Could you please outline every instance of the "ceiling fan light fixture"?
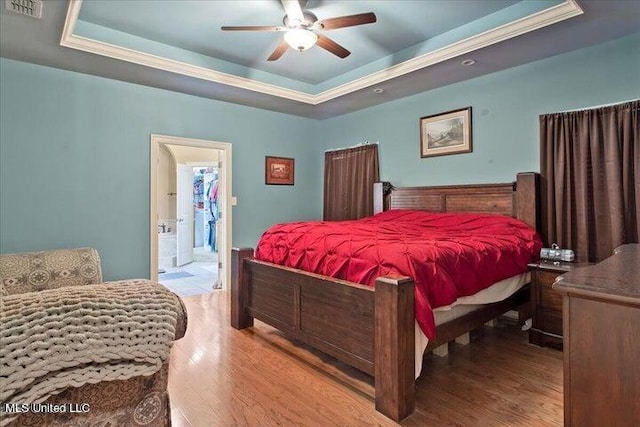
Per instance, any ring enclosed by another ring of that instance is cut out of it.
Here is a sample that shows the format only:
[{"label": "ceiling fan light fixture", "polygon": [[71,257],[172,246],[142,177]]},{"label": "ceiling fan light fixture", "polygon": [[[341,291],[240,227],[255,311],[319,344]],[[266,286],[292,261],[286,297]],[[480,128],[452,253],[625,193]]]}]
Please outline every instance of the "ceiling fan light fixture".
[{"label": "ceiling fan light fixture", "polygon": [[316,44],[318,37],[315,33],[309,30],[305,29],[291,29],[284,34],[284,38],[288,45],[293,48],[301,52],[306,50]]}]

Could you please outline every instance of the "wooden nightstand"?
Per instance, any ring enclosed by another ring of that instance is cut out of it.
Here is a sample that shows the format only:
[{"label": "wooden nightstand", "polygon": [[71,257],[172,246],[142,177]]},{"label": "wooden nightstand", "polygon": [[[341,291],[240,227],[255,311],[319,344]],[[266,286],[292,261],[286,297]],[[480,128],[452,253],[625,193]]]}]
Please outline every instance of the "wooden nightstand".
[{"label": "wooden nightstand", "polygon": [[575,263],[543,261],[527,265],[531,272],[531,298],[532,326],[529,332],[529,342],[541,346],[549,345],[561,349],[563,340],[562,295],[551,288],[558,276],[571,271],[576,267],[588,265],[584,263]]}]

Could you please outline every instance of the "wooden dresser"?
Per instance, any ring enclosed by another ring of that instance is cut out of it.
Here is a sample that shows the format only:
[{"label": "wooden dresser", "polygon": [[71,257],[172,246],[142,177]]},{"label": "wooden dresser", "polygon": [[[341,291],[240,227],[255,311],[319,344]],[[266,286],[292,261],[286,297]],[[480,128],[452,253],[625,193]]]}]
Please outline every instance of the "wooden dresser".
[{"label": "wooden dresser", "polygon": [[612,256],[595,265],[574,269],[560,277],[553,286],[563,297],[564,354],[564,400],[565,426],[640,426],[640,244],[620,246]]}]

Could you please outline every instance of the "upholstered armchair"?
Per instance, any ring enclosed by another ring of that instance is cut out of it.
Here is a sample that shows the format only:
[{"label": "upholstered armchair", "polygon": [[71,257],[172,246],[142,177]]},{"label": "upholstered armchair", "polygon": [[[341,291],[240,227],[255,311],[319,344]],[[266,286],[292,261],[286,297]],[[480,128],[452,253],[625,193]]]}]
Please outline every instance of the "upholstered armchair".
[{"label": "upholstered armchair", "polygon": [[81,248],[6,255],[0,255],[0,426],[170,426],[170,409],[167,388],[169,352],[173,342],[186,334],[186,312],[180,298],[157,283],[143,279],[103,282],[99,255],[93,248]]}]

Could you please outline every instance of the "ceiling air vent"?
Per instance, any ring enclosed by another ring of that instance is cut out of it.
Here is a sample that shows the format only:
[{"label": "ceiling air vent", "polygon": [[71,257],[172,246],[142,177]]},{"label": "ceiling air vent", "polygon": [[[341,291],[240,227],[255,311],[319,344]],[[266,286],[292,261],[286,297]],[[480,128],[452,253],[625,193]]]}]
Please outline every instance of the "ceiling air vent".
[{"label": "ceiling air vent", "polygon": [[6,9],[13,12],[29,16],[40,19],[42,16],[42,0],[5,0]]}]

